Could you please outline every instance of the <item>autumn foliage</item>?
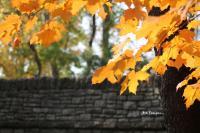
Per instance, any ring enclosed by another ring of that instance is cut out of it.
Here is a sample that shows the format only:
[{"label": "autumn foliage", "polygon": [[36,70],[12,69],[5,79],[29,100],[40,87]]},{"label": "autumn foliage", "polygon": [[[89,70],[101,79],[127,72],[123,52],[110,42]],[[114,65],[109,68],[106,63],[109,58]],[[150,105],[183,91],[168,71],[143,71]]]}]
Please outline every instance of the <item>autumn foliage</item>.
[{"label": "autumn foliage", "polygon": [[[63,33],[67,30],[64,25],[74,16],[84,9],[88,11],[92,15],[96,14],[105,20],[107,13],[104,6],[108,7],[109,13],[113,12],[112,7],[117,4],[124,2],[127,7],[124,11],[118,23],[115,27],[119,30],[121,36],[131,33],[135,34],[137,39],[145,38],[149,41],[138,49],[140,50],[128,49],[124,50],[124,47],[129,44],[130,40],[126,40],[123,44],[114,45],[113,49],[113,58],[108,63],[108,64],[96,70],[93,76],[92,81],[93,84],[100,83],[106,79],[112,83],[116,83],[122,81],[121,86],[121,95],[127,90],[132,93],[136,94],[137,87],[140,81],[148,80],[150,68],[162,76],[169,67],[174,67],[179,70],[183,65],[191,69],[191,73],[183,81],[178,84],[177,89],[185,88],[183,96],[186,98],[186,107],[188,108],[193,104],[195,100],[200,100],[200,42],[195,39],[195,32],[199,25],[200,21],[196,19],[199,15],[200,5],[199,0],[19,0],[11,0],[10,3],[13,9],[12,14],[7,15],[0,23],[0,39],[2,43],[6,45],[11,44],[15,47],[19,45],[23,37],[28,36],[25,40],[31,45],[39,44],[47,47],[63,38]],[[136,64],[142,61],[142,54],[154,50],[156,56],[149,63],[139,70],[136,68]],[[40,24],[40,28],[37,32],[33,30],[39,19],[37,15],[42,12],[46,13],[49,18],[46,22]],[[188,84],[191,79],[197,80],[192,84]],[[159,9],[157,14],[155,9]],[[123,78],[124,74],[127,77]]]}]

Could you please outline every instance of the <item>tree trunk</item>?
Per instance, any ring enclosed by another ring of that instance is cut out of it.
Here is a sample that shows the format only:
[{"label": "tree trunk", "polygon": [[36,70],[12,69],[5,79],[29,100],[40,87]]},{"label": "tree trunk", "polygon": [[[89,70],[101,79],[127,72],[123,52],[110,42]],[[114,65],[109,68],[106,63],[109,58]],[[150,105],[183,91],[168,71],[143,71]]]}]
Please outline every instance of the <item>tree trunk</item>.
[{"label": "tree trunk", "polygon": [[56,64],[52,63],[51,66],[52,77],[55,78],[59,78],[59,71],[57,67],[57,64],[55,63]]},{"label": "tree trunk", "polygon": [[162,103],[164,111],[166,123],[166,127],[167,127],[169,133],[196,133],[200,132],[200,103],[196,101],[195,102],[187,111],[184,102],[184,97],[182,97],[182,96],[184,89],[182,89],[177,92],[176,93],[176,88],[177,84],[181,81],[190,73],[188,68],[184,67],[182,67],[179,71],[174,68],[169,68],[163,76],[162,78],[161,89],[161,95]]},{"label": "tree trunk", "polygon": [[110,12],[108,7],[106,6],[108,5],[103,6],[105,7],[105,11],[107,12],[107,15],[103,23],[103,30],[102,37],[103,35],[102,42],[102,49],[103,55],[101,64],[103,65],[107,64],[108,60],[112,57],[111,47],[112,48],[111,44],[109,43],[110,35],[110,31],[111,29],[114,25],[114,21],[113,17]]}]

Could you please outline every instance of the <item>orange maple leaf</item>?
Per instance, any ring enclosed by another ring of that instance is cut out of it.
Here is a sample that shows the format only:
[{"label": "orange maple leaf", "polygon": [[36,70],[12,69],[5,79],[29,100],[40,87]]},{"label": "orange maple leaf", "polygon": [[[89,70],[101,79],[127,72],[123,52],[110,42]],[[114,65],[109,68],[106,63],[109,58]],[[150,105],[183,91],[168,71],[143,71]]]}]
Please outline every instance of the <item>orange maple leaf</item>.
[{"label": "orange maple leaf", "polygon": [[20,12],[29,14],[39,9],[40,9],[40,8],[45,1],[46,0],[13,0],[11,1],[12,7],[13,7],[17,8]]},{"label": "orange maple leaf", "polygon": [[31,39],[31,44],[41,44],[47,47],[51,45],[52,43],[57,42],[62,38],[62,32],[65,31],[64,25],[61,24],[56,21],[52,20],[53,21],[50,21],[44,25],[38,33],[35,33]]}]

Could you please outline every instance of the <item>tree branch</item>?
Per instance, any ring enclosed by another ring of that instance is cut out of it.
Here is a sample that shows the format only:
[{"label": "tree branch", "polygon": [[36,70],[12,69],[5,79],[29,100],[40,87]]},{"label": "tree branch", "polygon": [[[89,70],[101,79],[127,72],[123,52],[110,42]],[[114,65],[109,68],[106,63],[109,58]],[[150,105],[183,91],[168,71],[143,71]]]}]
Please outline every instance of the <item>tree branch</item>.
[{"label": "tree branch", "polygon": [[29,47],[33,53],[34,57],[36,63],[38,68],[38,73],[34,76],[39,77],[41,76],[42,69],[42,65],[39,58],[37,50],[36,50],[34,45],[27,44],[29,45]]},{"label": "tree branch", "polygon": [[92,32],[91,37],[89,42],[89,46],[92,47],[92,46],[96,32],[96,17],[97,16],[93,15],[93,19],[92,22],[93,20],[92,27]]},{"label": "tree branch", "polygon": [[170,10],[170,6],[169,5],[166,9],[162,10],[158,7],[154,7],[154,5],[150,11],[149,11],[148,15],[151,16],[159,16],[163,15],[169,11]]}]

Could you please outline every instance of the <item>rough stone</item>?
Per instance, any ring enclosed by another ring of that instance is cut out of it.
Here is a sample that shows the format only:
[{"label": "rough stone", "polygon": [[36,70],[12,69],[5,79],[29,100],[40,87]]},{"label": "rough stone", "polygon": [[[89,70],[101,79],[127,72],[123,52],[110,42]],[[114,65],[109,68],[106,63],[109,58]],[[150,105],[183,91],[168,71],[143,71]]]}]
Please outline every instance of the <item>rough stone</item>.
[{"label": "rough stone", "polygon": [[105,102],[105,101],[100,100],[96,100],[95,102],[95,106],[98,107],[102,107],[106,105]]},{"label": "rough stone", "polygon": [[131,101],[126,101],[125,103],[124,101],[123,109],[136,109],[136,107],[137,107],[135,102]]},{"label": "rough stone", "polygon": [[128,113],[127,117],[135,118],[140,116],[140,112],[138,111],[132,111]]},{"label": "rough stone", "polygon": [[137,104],[141,107],[151,107],[151,101],[141,101]]},{"label": "rough stone", "polygon": [[119,93],[119,89],[113,89],[113,86],[103,85],[92,86],[84,81],[65,79],[53,79],[43,78],[41,79],[29,79],[8,81],[0,79],[0,133],[77,133],[81,132],[102,133],[129,133],[136,132],[143,133],[148,128],[147,132],[156,130],[157,131],[163,131],[163,115],[153,116],[143,115],[139,114],[143,111],[148,111],[163,112],[160,104],[159,93],[149,86],[142,86],[142,90],[138,89],[137,95],[126,93],[120,97]]},{"label": "rough stone", "polygon": [[16,133],[24,133],[24,130],[20,129],[17,129],[13,132]]}]

